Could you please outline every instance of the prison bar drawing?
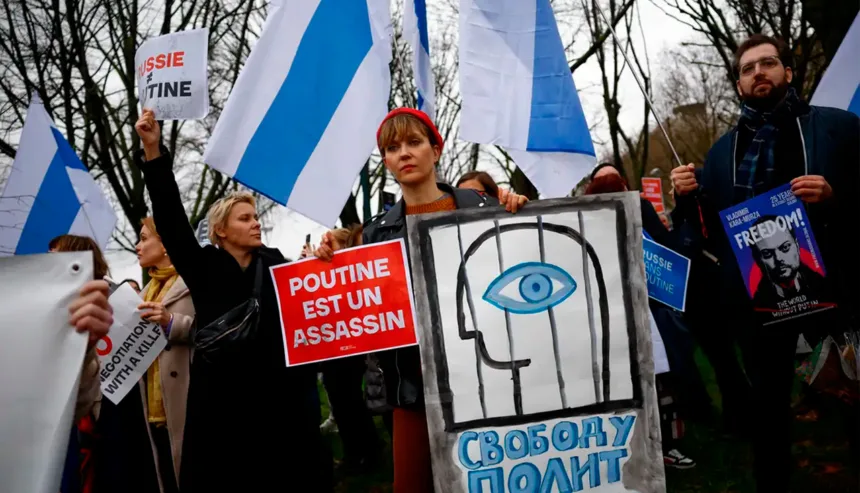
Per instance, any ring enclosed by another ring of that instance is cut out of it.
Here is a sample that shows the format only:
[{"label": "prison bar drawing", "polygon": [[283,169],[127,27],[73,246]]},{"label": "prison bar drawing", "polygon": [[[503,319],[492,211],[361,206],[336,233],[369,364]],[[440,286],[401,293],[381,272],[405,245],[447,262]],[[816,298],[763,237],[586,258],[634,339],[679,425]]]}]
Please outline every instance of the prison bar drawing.
[{"label": "prison bar drawing", "polygon": [[[494,370],[510,369],[512,376],[515,415],[523,416],[520,370],[532,364],[529,359],[516,360],[516,355],[509,308],[504,308],[510,360],[506,361],[497,360],[490,355],[478,324],[474,299],[466,268],[468,259],[490,238],[494,238],[498,253],[498,261],[500,274],[505,272],[504,257],[502,253],[501,235],[509,231],[533,229],[537,231],[541,264],[546,262],[545,240],[544,236],[547,231],[565,236],[577,242],[581,247],[591,351],[592,375],[594,385],[595,403],[610,401],[610,321],[606,287],[599,259],[593,247],[586,239],[583,214],[580,210],[578,214],[580,232],[563,225],[544,222],[543,216],[538,215],[534,223],[520,223],[501,225],[498,220],[493,221],[493,227],[483,232],[468,248],[464,250],[460,221],[456,223],[460,260],[458,272],[456,296],[458,319],[458,333],[461,340],[473,340],[476,357],[476,372],[478,383],[478,394],[483,417],[488,418],[484,387],[483,364]],[[559,392],[563,410],[568,408],[558,336],[557,324],[552,305],[546,309],[549,319]],[[594,318],[593,296],[588,261],[592,263],[598,289],[602,354],[602,373],[597,358],[597,328]],[[463,306],[464,296],[468,307],[473,330],[467,330]]]}]

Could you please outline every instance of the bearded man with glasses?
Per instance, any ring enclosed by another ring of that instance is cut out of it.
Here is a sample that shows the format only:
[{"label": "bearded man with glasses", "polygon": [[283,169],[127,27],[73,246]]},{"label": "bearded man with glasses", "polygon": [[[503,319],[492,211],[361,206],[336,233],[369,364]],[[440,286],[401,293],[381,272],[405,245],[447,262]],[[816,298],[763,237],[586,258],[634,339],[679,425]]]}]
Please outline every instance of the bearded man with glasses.
[{"label": "bearded man with glasses", "polygon": [[[728,338],[737,338],[742,348],[753,397],[746,417],[755,459],[754,473],[758,491],[788,492],[791,463],[791,393],[794,376],[794,359],[798,337],[801,332],[813,347],[829,333],[838,334],[858,326],[860,263],[856,262],[855,227],[860,210],[858,196],[860,177],[860,126],[857,115],[839,109],[810,106],[798,96],[795,87],[803,87],[803,81],[795,80],[790,50],[782,41],[757,33],[742,43],[735,54],[736,87],[742,103],[739,123],[713,145],[701,170],[691,164],[673,169],[671,176],[677,205],[672,217],[677,227],[686,222],[688,230],[695,232],[699,245],[714,261],[711,277],[697,292],[708,302],[695,304],[701,313],[691,315],[711,327],[700,327]],[[836,308],[765,326],[753,310],[731,246],[720,221],[719,212],[790,182],[793,194],[803,201],[827,271],[826,290]]]}]

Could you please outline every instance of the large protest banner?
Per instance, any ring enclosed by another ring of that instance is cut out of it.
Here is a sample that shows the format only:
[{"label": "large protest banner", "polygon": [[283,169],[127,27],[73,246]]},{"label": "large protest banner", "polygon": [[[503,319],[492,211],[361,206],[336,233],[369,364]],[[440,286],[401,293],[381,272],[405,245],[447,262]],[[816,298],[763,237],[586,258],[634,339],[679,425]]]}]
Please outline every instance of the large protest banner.
[{"label": "large protest banner", "polygon": [[69,324],[69,305],[77,296],[80,289],[93,275],[92,252],[76,252],[13,256],[0,259],[0,369],[0,487],[1,492],[55,493],[59,491],[76,402],[81,371],[87,344],[87,336],[76,332]]},{"label": "large protest banner", "polygon": [[137,70],[138,97],[143,109],[153,109],[158,120],[197,119],[205,117],[209,111],[209,103],[207,69],[208,53],[208,28],[197,29],[169,34],[149,39],[140,46],[135,55],[135,63]]},{"label": "large protest banner", "polygon": [[140,317],[141,313],[137,308],[142,301],[139,295],[127,284],[122,284],[109,298],[113,310],[114,324],[110,327],[109,334],[97,342],[96,349],[100,363],[100,384],[103,395],[117,404],[132,390],[155,359],[167,345],[167,339],[158,323],[145,320]]},{"label": "large protest banner", "polygon": [[649,297],[680,311],[685,311],[687,286],[690,269],[690,262],[688,258],[676,252],[657,243],[646,235],[643,239],[643,251],[646,270],[647,287]]},{"label": "large protest banner", "polygon": [[837,306],[826,289],[824,264],[803,204],[791,191],[790,185],[786,184],[721,212],[721,219],[737,260],[748,293],[753,302],[754,310],[760,314],[764,325],[776,323]]},{"label": "large protest banner", "polygon": [[414,277],[428,423],[436,492],[443,493],[581,491],[657,493],[665,491],[647,297],[640,239],[642,234],[638,195],[632,192],[533,202],[515,215],[495,207],[407,217],[411,263]]},{"label": "large protest banner", "polygon": [[396,240],[336,252],[331,263],[312,258],[271,268],[279,305],[287,366],[299,365],[417,344],[410,274],[403,240]]}]

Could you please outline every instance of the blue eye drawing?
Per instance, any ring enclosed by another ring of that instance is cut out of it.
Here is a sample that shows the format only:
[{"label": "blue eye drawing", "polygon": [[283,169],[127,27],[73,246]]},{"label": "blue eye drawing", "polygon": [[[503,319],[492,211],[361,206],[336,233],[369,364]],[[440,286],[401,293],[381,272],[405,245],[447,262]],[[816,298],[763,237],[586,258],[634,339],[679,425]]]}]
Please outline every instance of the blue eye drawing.
[{"label": "blue eye drawing", "polygon": [[[483,296],[484,300],[502,310],[507,310],[512,313],[521,314],[531,314],[543,311],[562,302],[574,293],[577,287],[577,283],[569,273],[554,264],[539,262],[525,262],[516,265],[506,270],[492,281]],[[522,278],[519,282],[519,293],[523,301],[516,300],[500,293],[518,278]],[[560,289],[554,291],[553,280],[557,281],[562,285]]]}]

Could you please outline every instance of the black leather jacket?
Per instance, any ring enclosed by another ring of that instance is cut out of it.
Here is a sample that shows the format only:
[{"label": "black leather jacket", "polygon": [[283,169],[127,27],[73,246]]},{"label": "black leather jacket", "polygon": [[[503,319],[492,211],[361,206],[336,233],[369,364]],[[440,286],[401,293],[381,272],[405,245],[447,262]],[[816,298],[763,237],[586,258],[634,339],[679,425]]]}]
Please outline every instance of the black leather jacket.
[{"label": "black leather jacket", "polygon": [[[423,407],[424,401],[423,382],[419,347],[414,346],[377,353],[379,362],[384,375],[387,399],[390,405],[398,407]],[[363,243],[368,244],[382,242],[406,237],[405,205],[402,199],[387,212],[377,215],[365,225],[363,233]],[[469,189],[456,189],[439,182],[438,187],[443,191],[454,197],[458,209],[483,206],[493,199]]]}]

